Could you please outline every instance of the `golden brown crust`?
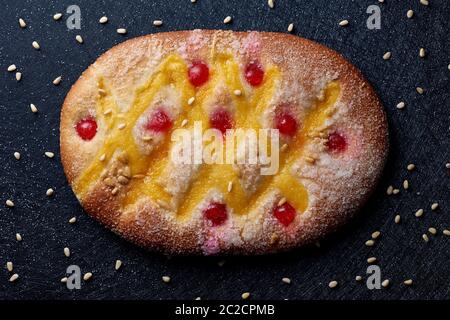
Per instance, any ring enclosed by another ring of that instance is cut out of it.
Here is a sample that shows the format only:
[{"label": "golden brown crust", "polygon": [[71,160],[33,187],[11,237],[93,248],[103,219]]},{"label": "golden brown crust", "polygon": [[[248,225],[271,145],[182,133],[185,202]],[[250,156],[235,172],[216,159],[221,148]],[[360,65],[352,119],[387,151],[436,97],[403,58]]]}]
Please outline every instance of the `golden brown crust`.
[{"label": "golden brown crust", "polygon": [[[308,190],[310,196],[308,208],[287,228],[274,222],[272,210],[275,195],[269,196],[265,204],[247,218],[237,217],[236,222],[217,233],[206,227],[200,212],[194,213],[188,221],[178,220],[144,197],[126,210],[121,210],[121,201],[124,194],[113,196],[103,181],[99,180],[92,185],[81,201],[86,211],[96,219],[125,238],[144,247],[172,254],[236,254],[257,254],[280,251],[306,244],[317,240],[346,222],[365,202],[374,188],[383,168],[388,150],[387,122],[381,103],[371,87],[356,68],[336,52],[312,41],[285,34],[262,32],[241,32],[196,30],[154,34],[132,39],[111,48],[83,73],[67,95],[61,114],[61,156],[68,182],[72,185],[87,165],[93,160],[105,137],[106,131],[100,124],[95,138],[87,143],[76,136],[73,124],[87,114],[88,110],[94,110],[98,93],[98,76],[102,76],[114,90],[117,104],[125,109],[133,98],[131,91],[144,82],[163,56],[175,52],[192,59],[206,55],[212,44],[220,50],[230,49],[244,61],[246,55],[258,54],[260,61],[273,63],[283,72],[283,81],[281,85],[280,99],[284,98],[283,94],[300,95],[299,102],[306,105],[314,98],[318,96],[326,83],[338,78],[341,90],[337,104],[340,110],[330,122],[330,127],[346,131],[354,147],[346,155],[337,157],[323,152],[314,166],[308,165],[300,160],[294,170]],[[315,148],[312,142],[304,148]]]}]

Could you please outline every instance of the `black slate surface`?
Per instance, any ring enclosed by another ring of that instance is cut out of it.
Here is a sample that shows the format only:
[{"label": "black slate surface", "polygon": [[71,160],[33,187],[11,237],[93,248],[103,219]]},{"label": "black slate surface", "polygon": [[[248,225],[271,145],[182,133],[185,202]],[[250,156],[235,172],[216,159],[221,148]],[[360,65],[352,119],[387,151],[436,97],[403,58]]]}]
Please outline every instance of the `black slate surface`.
[{"label": "black slate surface", "polygon": [[[240,299],[241,293],[248,290],[255,299],[438,299],[450,297],[450,238],[442,235],[442,229],[450,228],[449,205],[449,170],[444,167],[449,161],[450,90],[448,65],[450,61],[450,3],[446,0],[431,0],[427,7],[416,1],[387,0],[382,4],[374,0],[337,1],[278,0],[274,9],[269,9],[266,0],[229,1],[200,0],[194,5],[189,0],[127,1],[11,1],[0,0],[1,29],[0,38],[0,164],[0,299],[102,299],[108,298],[149,299],[192,299],[200,295],[203,299]],[[320,42],[338,51],[360,68],[379,93],[389,117],[391,150],[384,176],[372,198],[358,217],[342,230],[323,241],[321,248],[305,248],[277,255],[257,257],[229,257],[221,268],[217,264],[219,257],[184,257],[168,258],[131,245],[98,224],[84,213],[66,182],[59,158],[59,121],[60,107],[68,90],[84,69],[106,50],[128,38],[154,32],[201,28],[285,31],[290,21],[295,23],[295,34]],[[366,275],[366,258],[376,256],[384,278],[392,280],[389,289],[368,290],[365,285],[354,280],[356,275]],[[95,276],[79,290],[70,291],[59,282],[69,264],[78,264],[84,272],[91,271]],[[66,13],[61,21],[52,21],[53,13],[64,12],[71,3],[81,8],[81,30],[68,30],[65,24]],[[368,30],[366,8],[373,3],[381,8],[381,30]],[[21,276],[16,283],[8,283],[9,274],[5,267],[6,261],[14,261],[14,270]],[[382,236],[373,248],[363,245],[374,230],[381,230]],[[20,83],[5,69],[14,62],[24,75]],[[431,225],[439,230],[426,244],[421,236]],[[401,188],[400,194],[388,197],[385,192],[389,184]],[[121,259],[125,265],[117,273],[114,269],[115,259]],[[56,87],[50,82],[59,75],[64,76],[61,85]],[[28,27],[20,30],[17,21],[20,16],[26,20]],[[152,26],[153,19],[164,19],[164,26],[157,28]],[[234,18],[232,25],[225,25],[221,22],[228,14]],[[117,27],[126,27],[129,33],[125,36],[115,33]],[[406,177],[410,182],[410,190],[404,191],[400,186]],[[414,217],[414,211],[424,207],[425,213],[421,219]],[[339,281],[339,288],[328,289],[328,282],[335,279]],[[106,25],[100,25],[97,20],[104,14],[110,18]],[[336,24],[343,19],[349,19],[350,25],[344,29]],[[56,152],[55,159],[48,159],[42,154],[48,150]],[[173,281],[167,285],[161,281],[161,275],[170,275]],[[418,57],[419,47],[427,48],[425,60]],[[407,163],[415,163],[418,169],[410,173],[406,170]],[[75,40],[75,34],[81,34],[86,42],[80,46]],[[394,107],[402,99],[407,107],[401,112]],[[65,245],[72,249],[72,257],[66,258],[63,253]],[[39,109],[39,114],[31,114],[29,103],[34,103]],[[11,209],[3,205],[9,197],[17,205]],[[430,206],[434,201],[440,204],[440,210],[431,213]],[[392,60],[384,61],[381,56],[387,51],[392,51]],[[414,279],[414,285],[408,288],[401,283],[408,278]],[[50,186],[55,189],[54,197],[46,197],[45,192]],[[33,50],[32,40],[40,41],[41,51]],[[416,11],[413,19],[405,18],[408,8]],[[396,213],[402,216],[401,225],[394,224],[393,220]],[[281,283],[281,277],[291,277],[292,285]],[[23,157],[18,162],[13,156],[14,151],[20,151]],[[71,226],[67,220],[74,215],[79,221]],[[22,233],[23,242],[15,241],[15,232]],[[417,85],[426,89],[423,95],[416,94]]]}]

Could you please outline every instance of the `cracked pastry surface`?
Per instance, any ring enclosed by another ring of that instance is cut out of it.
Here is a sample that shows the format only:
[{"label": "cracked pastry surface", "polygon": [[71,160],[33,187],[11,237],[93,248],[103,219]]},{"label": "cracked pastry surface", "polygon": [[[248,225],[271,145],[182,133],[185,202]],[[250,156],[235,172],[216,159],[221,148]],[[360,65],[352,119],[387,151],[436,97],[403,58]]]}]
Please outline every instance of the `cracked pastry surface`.
[{"label": "cracked pastry surface", "polygon": [[[387,123],[381,104],[373,90],[357,69],[334,51],[311,41],[290,35],[264,32],[245,32],[195,30],[155,34],[131,39],[110,49],[85,71],[66,96],[61,115],[61,156],[66,176],[82,206],[93,217],[128,240],[148,248],[171,254],[259,254],[289,249],[315,241],[343,224],[362,206],[374,188],[382,170],[388,151]],[[228,128],[277,128],[280,133],[280,163],[277,175],[261,176],[258,164],[178,164],[170,161],[170,153],[177,145],[171,141],[171,133],[178,128],[192,128],[194,121],[201,121],[205,127],[213,127],[223,132]]]}]

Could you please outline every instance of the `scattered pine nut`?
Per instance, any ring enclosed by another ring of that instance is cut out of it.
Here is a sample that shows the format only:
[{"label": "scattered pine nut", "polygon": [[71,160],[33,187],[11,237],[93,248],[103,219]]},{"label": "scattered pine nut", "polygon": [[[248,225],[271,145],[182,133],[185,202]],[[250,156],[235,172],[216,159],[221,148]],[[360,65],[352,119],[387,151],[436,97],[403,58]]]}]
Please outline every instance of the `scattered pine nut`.
[{"label": "scattered pine nut", "polygon": [[6,202],[6,206],[10,207],[14,207],[15,205],[13,201],[9,199],[7,199]]},{"label": "scattered pine nut", "polygon": [[53,15],[53,19],[56,21],[60,20],[62,16],[62,13],[57,13]]},{"label": "scattered pine nut", "polygon": [[392,54],[390,53],[392,52],[387,51],[389,52],[387,52],[383,55],[383,59],[385,60],[389,60],[390,59]]},{"label": "scattered pine nut", "polygon": [[394,195],[399,193],[401,191],[399,189],[395,188],[394,190],[393,188],[392,194],[394,194]]},{"label": "scattered pine nut", "polygon": [[407,11],[407,18],[410,19],[414,16],[414,11],[410,9],[410,10]]},{"label": "scattered pine nut", "polygon": [[30,107],[30,108],[33,113],[37,113],[38,111],[37,107],[33,104],[31,102]]},{"label": "scattered pine nut", "polygon": [[373,240],[374,239],[377,239],[381,234],[381,232],[380,231],[376,231],[374,232],[373,232],[371,236]]},{"label": "scattered pine nut", "polygon": [[347,20],[343,20],[339,22],[339,26],[343,26],[341,27],[346,26],[349,24],[349,21]]},{"label": "scattered pine nut", "polygon": [[227,16],[223,21],[224,24],[228,24],[232,21],[232,17],[231,16]]},{"label": "scattered pine nut", "polygon": [[429,1],[427,0],[420,0],[420,3],[425,6],[428,6],[429,5]]},{"label": "scattered pine nut", "polygon": [[435,235],[437,234],[437,229],[433,227],[430,227],[428,230],[430,234]]},{"label": "scattered pine nut", "polygon": [[330,287],[328,288],[333,288],[337,287],[338,283],[336,280],[334,280],[330,282],[328,286]]},{"label": "scattered pine nut", "polygon": [[433,210],[433,211],[437,209],[439,205],[437,204],[439,203],[433,203],[431,206],[431,210]]},{"label": "scattered pine nut", "polygon": [[64,278],[61,278],[60,282],[62,283],[66,283],[68,279],[67,277],[62,277]]},{"label": "scattered pine nut", "polygon": [[422,209],[420,209],[416,211],[415,216],[419,218],[419,217],[423,216],[424,210]]},{"label": "scattered pine nut", "polygon": [[274,7],[274,0],[268,0],[268,5],[272,10]]},{"label": "scattered pine nut", "polygon": [[412,285],[413,282],[412,279],[407,279],[409,280],[405,280],[403,283],[408,286]]},{"label": "scattered pine nut", "polygon": [[233,95],[240,96],[242,95],[242,91],[238,89],[236,89],[236,91],[235,89],[233,93],[235,94]]},{"label": "scattered pine nut", "polygon": [[355,277],[355,280],[359,282],[360,280],[361,282],[363,278],[362,277],[358,275],[358,276]]},{"label": "scattered pine nut", "polygon": [[83,280],[86,281],[87,281],[92,278],[93,274],[90,272],[88,272],[83,275]]},{"label": "scattered pine nut", "polygon": [[163,282],[168,283],[172,280],[171,279],[169,276],[163,276],[162,279]]},{"label": "scattered pine nut", "polygon": [[44,153],[46,157],[50,158],[54,158],[54,156],[55,156],[53,152],[47,151]]},{"label": "scattered pine nut", "polygon": [[127,33],[127,30],[124,28],[119,28],[116,30],[118,34],[122,34],[123,35]]},{"label": "scattered pine nut", "polygon": [[121,130],[125,128],[126,127],[126,123],[121,123],[118,125],[118,129]]},{"label": "scattered pine nut", "polygon": [[16,233],[16,240],[19,242],[23,240],[22,237],[20,233]]},{"label": "scattered pine nut", "polygon": [[9,261],[6,263],[6,267],[9,272],[12,272],[13,270],[13,263]]},{"label": "scattered pine nut", "polygon": [[14,274],[10,277],[9,282],[13,282],[17,280],[19,277],[20,276],[16,273]]},{"label": "scattered pine nut", "polygon": [[429,240],[429,236],[428,238],[427,234],[423,234],[422,237],[425,242],[428,242]]},{"label": "scattered pine nut", "polygon": [[99,161],[103,162],[106,158],[106,154],[102,154],[99,158]]},{"label": "scattered pine nut", "polygon": [[288,32],[292,32],[294,28],[294,24],[292,23],[291,22],[288,26],[287,30]]},{"label": "scattered pine nut", "polygon": [[22,78],[22,73],[21,72],[17,72],[15,75],[16,81],[20,81]]},{"label": "scattered pine nut", "polygon": [[425,49],[424,48],[420,48],[419,51],[419,57],[424,58],[426,54]]},{"label": "scattered pine nut", "polygon": [[371,264],[376,262],[377,260],[377,258],[375,257],[371,257],[367,259],[367,263]]},{"label": "scattered pine nut", "polygon": [[408,164],[407,169],[409,171],[411,171],[415,169],[415,165],[413,164]]},{"label": "scattered pine nut", "polygon": [[50,188],[46,191],[46,195],[49,197],[53,195],[54,194],[54,190],[51,188]]},{"label": "scattered pine nut", "polygon": [[70,255],[71,253],[69,248],[67,247],[65,247],[64,250],[64,254],[66,257],[70,257]]},{"label": "scattered pine nut", "polygon": [[232,181],[229,181],[227,188],[227,191],[230,192],[232,191],[233,183]]},{"label": "scattered pine nut", "polygon": [[53,80],[52,83],[55,85],[59,85],[61,83],[62,77],[63,76],[59,76]]},{"label": "scattered pine nut", "polygon": [[446,165],[445,165],[447,169],[450,169],[450,163],[446,163]]},{"label": "scattered pine nut", "polygon": [[188,105],[192,105],[194,103],[195,99],[195,97],[192,97],[188,99]]},{"label": "scattered pine nut", "polygon": [[122,265],[122,261],[120,260],[116,260],[115,265],[115,270],[119,270],[120,269]]},{"label": "scattered pine nut", "polygon": [[396,215],[394,219],[394,222],[397,224],[399,224],[401,220],[401,216],[400,215]]},{"label": "scattered pine nut", "polygon": [[291,279],[286,277],[284,277],[283,279],[282,277],[282,282],[288,284],[292,283],[291,282]]},{"label": "scattered pine nut", "polygon": [[188,121],[187,119],[183,119],[182,123],[181,121],[181,125],[182,127],[187,126],[185,125],[189,122]]},{"label": "scattered pine nut", "polygon": [[77,42],[81,44],[84,42],[82,36],[80,35],[76,35],[76,37],[75,37]]},{"label": "scattered pine nut", "polygon": [[38,42],[37,41],[33,41],[32,44],[33,48],[37,50],[41,49],[40,48],[40,46]]},{"label": "scattered pine nut", "polygon": [[389,186],[386,191],[387,195],[392,195],[393,191],[394,187],[393,189],[393,186]]},{"label": "scattered pine nut", "polygon": [[12,72],[16,70],[17,68],[15,64],[10,64],[12,65],[8,66],[7,70],[8,72]]},{"label": "scattered pine nut", "polygon": [[422,94],[424,93],[424,89],[420,87],[417,87],[416,89],[417,93]]},{"label": "scattered pine nut", "polygon": [[390,283],[391,282],[387,279],[385,280],[380,284],[385,288],[388,287]]},{"label": "scattered pine nut", "polygon": [[71,217],[73,218],[70,218],[68,222],[71,224],[75,223],[76,221],[76,217]]},{"label": "scattered pine nut", "polygon": [[284,197],[283,197],[279,200],[278,205],[278,206],[282,206],[283,204],[287,202],[287,199]]},{"label": "scattered pine nut", "polygon": [[106,16],[102,16],[99,20],[100,25],[101,24],[104,24],[108,22],[108,18]]},{"label": "scattered pine nut", "polygon": [[154,20],[153,22],[153,26],[161,26],[163,23],[163,21],[161,20]]},{"label": "scattered pine nut", "polygon": [[20,160],[21,154],[18,152],[14,152],[14,157],[18,160]]},{"label": "scattered pine nut", "polygon": [[24,19],[20,18],[19,18],[18,22],[19,20],[19,25],[21,28],[25,28],[26,27],[26,23]]},{"label": "scattered pine nut", "polygon": [[241,296],[244,300],[249,298],[250,297],[250,293],[248,292],[244,292]]},{"label": "scattered pine nut", "polygon": [[446,229],[444,231],[443,229],[443,234],[447,236],[450,236],[450,230]]},{"label": "scattered pine nut", "polygon": [[399,102],[396,106],[397,109],[403,109],[405,106],[405,102],[401,101],[402,102]]},{"label": "scattered pine nut", "polygon": [[406,191],[409,187],[409,183],[408,180],[404,180],[403,183],[403,187]]}]

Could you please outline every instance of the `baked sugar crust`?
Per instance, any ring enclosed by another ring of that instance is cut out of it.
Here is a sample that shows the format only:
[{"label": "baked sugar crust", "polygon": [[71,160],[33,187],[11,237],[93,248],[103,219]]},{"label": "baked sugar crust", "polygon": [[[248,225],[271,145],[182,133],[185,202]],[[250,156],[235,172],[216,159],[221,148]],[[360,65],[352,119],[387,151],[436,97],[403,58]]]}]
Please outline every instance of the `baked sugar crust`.
[{"label": "baked sugar crust", "polygon": [[[375,187],[383,168],[388,153],[388,134],[386,117],[379,99],[370,85],[356,68],[336,52],[315,42],[287,34],[264,32],[238,32],[215,30],[193,30],[154,34],[128,40],[108,50],[80,76],[67,95],[61,112],[60,141],[62,162],[68,181],[86,212],[110,229],[127,239],[146,248],[170,254],[260,254],[290,249],[316,241],[348,221],[363,205]],[[244,104],[258,109],[253,117],[260,127],[273,128],[274,116],[280,106],[289,105],[302,129],[301,144],[282,138],[282,144],[288,144],[289,166],[283,170],[293,182],[289,191],[293,202],[305,204],[288,226],[283,225],[273,216],[274,209],[284,197],[274,178],[266,184],[253,166],[233,167],[239,184],[252,205],[227,209],[227,220],[217,227],[205,219],[204,212],[210,203],[226,203],[227,196],[222,187],[210,187],[208,175],[220,175],[220,171],[208,172],[203,165],[177,165],[166,160],[171,145],[167,136],[145,132],[145,122],[157,105],[164,104],[175,126],[179,125],[188,107],[186,96],[196,95],[197,108],[206,112],[216,104],[227,105],[235,115]],[[200,90],[189,86],[183,76],[190,63],[198,60],[205,61],[213,70],[210,77],[214,84],[201,95]],[[244,81],[242,74],[248,62],[258,60],[265,70],[264,90],[253,87]],[[76,122],[89,116],[96,119],[98,126],[94,139],[82,140],[75,130]],[[333,131],[346,136],[346,151],[336,153],[328,151],[326,140]],[[243,92],[238,98],[232,93],[237,87]],[[237,77],[233,82],[227,81],[230,73]],[[317,116],[312,116],[321,106],[325,109]],[[118,130],[122,122],[127,127]]]}]

